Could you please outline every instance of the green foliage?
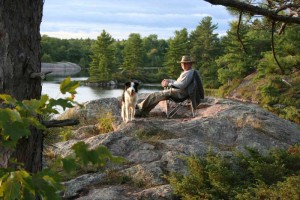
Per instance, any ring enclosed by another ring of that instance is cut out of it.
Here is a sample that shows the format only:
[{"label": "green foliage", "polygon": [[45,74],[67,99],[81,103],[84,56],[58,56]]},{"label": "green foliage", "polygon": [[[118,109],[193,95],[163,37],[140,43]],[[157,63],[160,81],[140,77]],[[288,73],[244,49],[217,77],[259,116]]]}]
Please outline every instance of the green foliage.
[{"label": "green foliage", "polygon": [[76,89],[78,88],[79,84],[79,82],[77,81],[71,81],[71,79],[72,78],[68,77],[64,79],[60,85],[60,90],[62,94],[66,94],[67,92],[71,94],[76,94]]},{"label": "green foliage", "polygon": [[91,62],[90,55],[91,57],[91,46],[93,42],[91,39],[61,39],[50,37],[46,35],[43,35],[41,39],[42,53],[42,62],[57,62],[66,61],[76,63],[80,65],[80,66],[84,68],[88,67],[90,62]]},{"label": "green foliage", "polygon": [[292,200],[296,200],[300,198],[300,186],[299,188],[300,182],[300,176],[289,176],[291,177],[287,177],[285,181],[279,182],[278,183],[271,186],[269,186],[261,182],[256,185],[252,187],[251,186],[243,191],[243,193],[240,193],[236,195],[236,199],[239,200],[260,199],[277,199]]},{"label": "green foliage", "polygon": [[286,107],[282,110],[281,111],[279,115],[281,117],[288,120],[293,121],[299,124],[300,124],[300,114],[299,109],[298,109],[294,106],[288,106]]},{"label": "green foliage", "polygon": [[[42,115],[54,113],[58,113],[58,111],[52,107],[56,106],[60,106],[64,109],[68,107],[73,107],[72,103],[76,103],[71,98],[54,100],[55,99],[51,99],[46,95],[42,95],[39,100],[35,99],[29,100],[18,101],[14,99],[10,95],[0,94],[0,99],[3,100],[3,104],[8,108],[0,108],[0,134],[3,139],[3,145],[9,147],[16,147],[17,141],[23,137],[30,135],[29,127],[32,126],[36,127],[38,129],[43,129],[45,128],[40,122],[37,117],[38,115]],[[61,85],[61,92],[65,94],[65,93],[76,94],[76,89],[80,84],[76,81],[71,81],[70,78],[66,78]]]},{"label": "green foliage", "polygon": [[[15,171],[8,169],[0,168],[0,198],[13,200],[18,199],[23,199],[27,200],[33,199],[37,196],[43,199],[62,199],[59,195],[58,191],[63,189],[63,186],[61,184],[62,176],[62,172],[59,173],[50,169],[45,169],[42,171],[32,175],[24,170],[19,170]],[[88,145],[83,142],[79,142],[72,146],[74,153],[67,157],[62,159],[59,159],[55,162],[59,165],[62,165],[63,173],[69,173],[73,172],[78,169],[84,169],[90,166],[94,166],[98,168],[104,168],[108,163],[113,164],[119,164],[124,162],[124,158],[112,156],[109,150],[104,146],[100,146],[93,150],[88,150]]]},{"label": "green foliage", "polygon": [[10,171],[5,173],[0,179],[0,198],[5,200],[12,199],[10,200],[21,199],[30,200],[35,198],[37,196],[43,199],[51,199],[56,200],[60,199],[59,195],[58,195],[57,191],[63,188],[60,182],[60,178],[57,173],[47,169],[30,176],[30,174],[24,170]]},{"label": "green foliage", "polygon": [[221,55],[221,48],[220,41],[217,34],[213,32],[217,29],[217,25],[212,23],[212,17],[204,17],[196,28],[196,30],[192,31],[190,35],[190,48],[191,56],[196,60],[195,67],[197,69],[201,72],[201,76],[204,77],[203,82],[205,88],[218,88],[219,84],[216,78],[217,76],[217,65],[215,61],[217,57]]},{"label": "green foliage", "polygon": [[62,158],[63,168],[64,170],[69,173],[79,168],[83,169],[91,165],[96,167],[99,168],[104,168],[107,164],[108,162],[116,164],[120,164],[120,163],[124,162],[124,158],[112,156],[111,152],[104,146],[100,146],[95,149],[89,150],[89,149],[88,145],[83,142],[79,142],[72,146],[72,150],[74,150],[74,154],[71,155],[63,159]]},{"label": "green foliage", "polygon": [[111,80],[112,75],[111,74],[112,69],[114,65],[113,66],[114,60],[114,50],[113,45],[114,39],[107,33],[106,33],[104,29],[99,37],[98,35],[96,42],[92,45],[92,61],[90,67],[90,72],[89,70],[90,76],[89,81],[95,82],[98,81],[107,81]]},{"label": "green foliage", "polygon": [[173,174],[167,178],[173,187],[175,193],[184,199],[270,199],[299,199],[300,195],[300,179],[299,175],[300,171],[300,145],[295,145],[286,150],[273,150],[265,155],[261,155],[256,149],[247,148],[247,155],[243,154],[239,152],[230,160],[215,154],[208,153],[206,157],[202,159],[195,157],[191,157],[185,158],[188,167],[188,171],[187,175]]},{"label": "green foliage", "polygon": [[71,129],[69,128],[64,128],[59,134],[61,135],[62,139],[62,141],[66,141],[72,139],[72,135],[73,133]]},{"label": "green foliage", "polygon": [[112,169],[110,169],[106,171],[106,176],[104,177],[103,184],[113,185],[128,184],[133,184],[133,181],[131,177],[119,171]]},{"label": "green foliage", "polygon": [[281,92],[279,102],[280,104],[285,105],[283,109],[279,107],[274,107],[269,110],[273,111],[281,117],[286,119],[297,123],[300,124],[300,106],[299,108],[300,102],[300,75],[299,77],[300,72],[297,73],[294,73],[294,75],[287,79],[290,84],[291,85],[287,85],[287,83],[283,83],[283,80],[287,77],[283,77],[282,81],[282,85],[284,85],[279,88],[280,94]]},{"label": "green foliage", "polygon": [[145,51],[143,46],[143,42],[141,38],[140,34],[138,34],[132,33],[131,35],[130,33],[128,40],[126,41],[123,53],[124,59],[123,68],[124,72],[123,72],[125,77],[130,80],[131,79],[136,79],[139,77],[141,77],[140,70],[143,66],[144,60],[146,56]]},{"label": "green foliage", "polygon": [[45,53],[44,55],[43,53],[42,59],[41,57],[42,62],[50,63],[53,62],[53,61],[50,55]]},{"label": "green foliage", "polygon": [[[87,166],[95,166],[98,168],[103,168],[109,163],[122,163],[125,159],[113,156],[105,146],[100,146],[93,150],[89,150],[87,144],[80,142],[72,146],[74,153],[63,159],[57,159],[54,169],[61,166],[64,171],[59,173],[49,168],[34,174],[30,174],[23,169],[22,163],[13,163],[16,165],[16,169],[4,168],[0,168],[0,199],[10,200],[21,199],[29,200],[37,198],[44,199],[49,199],[53,200],[61,198],[58,191],[63,189],[61,184],[62,174],[65,173],[69,173],[79,168],[84,168]],[[44,95],[38,100],[34,99],[30,100],[18,101],[13,98],[9,95],[1,94],[0,97],[5,108],[0,108],[0,128],[1,144],[8,148],[14,148],[19,140],[24,137],[30,135],[29,127],[33,126],[39,129],[43,129],[45,128],[38,119],[39,114],[40,115],[52,113],[57,113],[53,106],[71,107],[73,102],[72,98],[68,97],[63,100],[57,100],[49,99],[48,95]],[[79,85],[78,82],[71,81],[70,78],[67,78],[61,83],[60,88],[62,93],[69,93],[72,95],[76,94],[76,89]]]},{"label": "green foliage", "polygon": [[166,69],[169,78],[173,79],[178,77],[182,71],[182,70],[179,63],[177,63],[181,58],[183,55],[187,55],[189,54],[189,50],[188,33],[186,28],[183,29],[179,31],[175,31],[175,36],[168,41],[169,45],[169,48],[166,54],[164,65]]},{"label": "green foliage", "polygon": [[110,112],[106,114],[106,117],[103,117],[99,118],[98,127],[98,128],[100,131],[100,133],[106,133],[110,132],[114,130],[113,125],[113,124],[115,121],[115,116],[114,118]]}]

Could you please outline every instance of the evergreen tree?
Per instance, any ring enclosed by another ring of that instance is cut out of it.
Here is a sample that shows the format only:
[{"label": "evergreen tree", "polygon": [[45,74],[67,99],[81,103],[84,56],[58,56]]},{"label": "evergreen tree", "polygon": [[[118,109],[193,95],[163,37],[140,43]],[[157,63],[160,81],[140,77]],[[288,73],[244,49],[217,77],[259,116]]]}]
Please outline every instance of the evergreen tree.
[{"label": "evergreen tree", "polygon": [[43,35],[41,40],[42,52],[42,62],[62,62],[64,61],[76,63],[80,65],[81,67],[86,68],[88,67],[91,61],[90,54],[91,56],[91,45],[94,41],[90,39],[63,39],[48,37],[47,35]]},{"label": "evergreen tree", "polygon": [[300,31],[300,27],[295,25],[291,25],[285,28],[285,32],[281,35],[274,35],[275,39],[274,38],[276,56],[279,62],[280,68],[274,58],[271,50],[265,52],[263,58],[259,64],[258,69],[261,74],[268,74],[272,73],[274,74],[278,74],[282,73],[280,66],[286,75],[293,73],[294,70],[300,70],[300,55],[299,51],[300,47],[300,37],[299,33]]},{"label": "evergreen tree", "polygon": [[52,57],[51,59],[51,55],[45,53],[45,55],[44,53],[41,59],[42,62],[49,63],[53,62]]},{"label": "evergreen tree", "polygon": [[[237,38],[237,27],[238,23],[235,21],[230,24],[231,29],[227,32],[227,36],[224,36],[221,41],[224,47],[224,54],[216,60],[218,67],[218,80],[223,84],[229,83],[233,80],[242,78],[250,72],[253,71],[254,64],[251,55],[244,52],[241,42]],[[248,45],[246,33],[248,32],[248,27],[242,23],[239,32],[241,38],[246,49]]]},{"label": "evergreen tree", "polygon": [[216,79],[217,75],[217,65],[215,61],[216,57],[220,55],[221,51],[220,42],[218,38],[218,34],[213,33],[217,28],[217,24],[212,24],[212,17],[205,17],[196,28],[196,30],[192,31],[190,35],[191,49],[191,55],[196,61],[195,68],[199,70],[201,75],[203,78],[203,83],[206,88],[216,88],[220,85]]},{"label": "evergreen tree", "polygon": [[124,61],[123,54],[123,52],[125,44],[125,40],[121,40],[123,41],[116,41],[113,43],[114,53],[114,68],[112,68],[113,77],[116,73],[120,72]]},{"label": "evergreen tree", "polygon": [[161,64],[160,61],[158,49],[159,45],[159,41],[158,40],[157,35],[150,35],[147,37],[143,38],[143,43],[147,57],[146,58],[145,63],[147,67],[157,67]]},{"label": "evergreen tree", "polygon": [[92,46],[92,61],[90,67],[90,76],[89,80],[92,81],[107,81],[111,80],[111,69],[113,65],[114,55],[114,50],[112,45],[114,41],[110,35],[103,30],[100,36],[98,36],[96,41]]},{"label": "evergreen tree", "polygon": [[180,66],[181,65],[176,62],[179,61],[183,55],[189,54],[189,53],[188,33],[186,28],[183,29],[179,31],[175,31],[175,36],[169,40],[169,48],[166,54],[165,61],[164,65],[165,65],[169,78],[177,78],[182,71],[182,70]]},{"label": "evergreen tree", "polygon": [[167,42],[164,40],[159,40],[156,35],[150,35],[147,37],[143,38],[143,43],[146,53],[145,67],[152,67],[155,69],[146,71],[149,78],[148,80],[153,82],[154,81],[161,81],[162,78],[166,76],[163,70],[163,66],[164,56],[166,52],[167,46]]},{"label": "evergreen tree", "polygon": [[130,34],[128,39],[125,44],[124,53],[124,61],[123,68],[125,77],[128,79],[137,78],[135,79],[141,78],[139,68],[143,68],[144,64],[145,53],[142,40],[140,34],[139,34],[134,33]]}]

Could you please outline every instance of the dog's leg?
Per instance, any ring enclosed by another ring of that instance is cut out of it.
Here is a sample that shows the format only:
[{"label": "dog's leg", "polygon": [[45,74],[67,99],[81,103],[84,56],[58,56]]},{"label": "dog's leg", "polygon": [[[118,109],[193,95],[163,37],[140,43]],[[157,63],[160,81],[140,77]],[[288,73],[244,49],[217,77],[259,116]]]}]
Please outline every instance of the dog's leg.
[{"label": "dog's leg", "polygon": [[128,108],[129,115],[128,113],[129,122],[130,121],[132,121],[132,109],[130,105]]},{"label": "dog's leg", "polygon": [[135,107],[131,107],[131,120],[135,120]]},{"label": "dog's leg", "polygon": [[130,115],[129,110],[130,108],[128,106],[127,104],[125,107],[125,117],[126,115],[125,120],[127,123],[130,119],[130,117],[129,113]]},{"label": "dog's leg", "polygon": [[122,120],[125,121],[125,107],[123,102],[122,101],[121,114]]}]

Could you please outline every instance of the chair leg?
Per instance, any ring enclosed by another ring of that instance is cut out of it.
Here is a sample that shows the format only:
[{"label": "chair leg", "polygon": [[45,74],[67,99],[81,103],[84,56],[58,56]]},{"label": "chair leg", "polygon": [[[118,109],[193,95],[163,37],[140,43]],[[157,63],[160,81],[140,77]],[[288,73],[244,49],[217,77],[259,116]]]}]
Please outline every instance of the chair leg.
[{"label": "chair leg", "polygon": [[194,119],[195,115],[195,112],[193,106],[191,105],[192,116]]},{"label": "chair leg", "polygon": [[177,104],[175,108],[174,108],[168,113],[167,114],[167,118],[172,118],[183,106],[181,104]]}]

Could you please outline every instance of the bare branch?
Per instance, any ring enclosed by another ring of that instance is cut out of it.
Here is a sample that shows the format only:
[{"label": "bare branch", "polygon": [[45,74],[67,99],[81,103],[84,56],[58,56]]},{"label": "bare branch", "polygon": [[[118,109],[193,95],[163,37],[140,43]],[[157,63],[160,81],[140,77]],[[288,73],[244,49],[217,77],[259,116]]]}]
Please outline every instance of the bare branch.
[{"label": "bare branch", "polygon": [[273,21],[272,24],[272,38],[271,36],[272,44],[272,50],[273,56],[277,64],[281,71],[281,74],[284,74],[284,71],[279,62],[277,59],[275,52],[274,41],[274,35],[275,25],[275,21]]},{"label": "bare branch", "polygon": [[77,119],[68,119],[64,120],[58,120],[44,121],[40,122],[47,128],[55,127],[59,127],[68,126],[77,125],[79,124],[79,120]]},{"label": "bare branch", "polygon": [[242,2],[235,0],[203,0],[215,5],[222,5],[227,7],[231,7],[241,11],[249,13],[253,15],[261,15],[266,17],[272,20],[273,21],[277,21],[291,23],[300,24],[300,17],[294,17],[279,15],[276,11],[270,10],[257,6],[251,5],[247,3]]},{"label": "bare branch", "polygon": [[239,32],[240,28],[240,26],[242,18],[242,10],[239,15],[239,18],[237,30],[237,36],[239,41],[240,41],[242,48],[245,53],[247,53],[247,52],[244,45],[242,40],[241,40]]},{"label": "bare branch", "polygon": [[41,78],[43,81],[45,79],[47,74],[52,73],[51,71],[47,72],[40,72],[38,73],[34,72],[30,74],[30,78],[34,79],[37,78]]},{"label": "bare branch", "polygon": [[300,8],[300,4],[287,4],[285,5],[284,5],[276,10],[276,13],[280,13],[279,12],[289,8],[297,8],[295,9]]}]

